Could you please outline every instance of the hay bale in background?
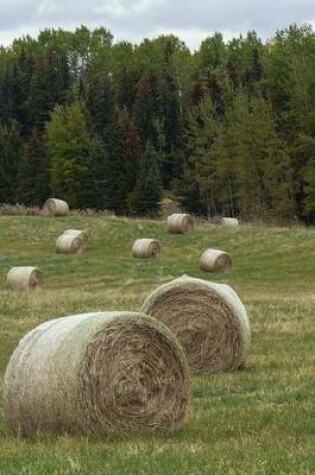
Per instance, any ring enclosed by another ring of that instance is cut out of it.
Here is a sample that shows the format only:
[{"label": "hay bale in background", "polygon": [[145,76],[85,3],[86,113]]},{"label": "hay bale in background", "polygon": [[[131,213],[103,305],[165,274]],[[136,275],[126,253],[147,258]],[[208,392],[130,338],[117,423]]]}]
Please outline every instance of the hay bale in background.
[{"label": "hay bale in background", "polygon": [[132,249],[132,253],[133,257],[138,258],[158,258],[160,257],[160,253],[161,251],[159,241],[153,239],[145,238],[141,238],[136,240],[133,244]]},{"label": "hay bale in background", "polygon": [[182,234],[187,233],[193,230],[194,226],[194,221],[192,217],[188,214],[175,213],[167,217],[167,227],[169,232],[175,234]]},{"label": "hay bale in background", "polygon": [[229,271],[232,266],[232,260],[231,256],[227,253],[223,251],[217,249],[213,249],[209,248],[210,249],[205,250],[201,256],[200,261],[200,268],[205,271],[210,272],[225,272]]},{"label": "hay bale in background", "polygon": [[57,253],[68,254],[78,254],[82,253],[85,247],[85,243],[84,242],[79,235],[73,234],[62,234],[57,238],[56,245],[56,251]]},{"label": "hay bale in background", "polygon": [[39,268],[30,266],[17,266],[10,269],[7,275],[7,286],[12,290],[16,290],[39,291],[42,289],[43,279],[42,271]]},{"label": "hay bale in background", "polygon": [[64,201],[56,198],[48,198],[44,204],[43,209],[45,214],[52,216],[63,216],[68,215],[69,211],[69,207],[67,203],[67,202]]},{"label": "hay bale in background", "polygon": [[224,226],[231,227],[235,227],[239,226],[239,220],[236,218],[226,217],[222,217],[222,221],[221,221]]},{"label": "hay bale in background", "polygon": [[141,313],[129,312],[99,312],[60,318],[41,324],[22,339],[11,357],[6,371],[4,385],[4,406],[7,423],[12,433],[33,436],[39,431],[64,432],[75,434],[99,434],[132,431],[163,429],[172,430],[181,426],[185,416],[189,392],[189,379],[187,361],[180,345],[170,331],[159,322]]},{"label": "hay bale in background", "polygon": [[184,348],[190,369],[195,372],[216,372],[237,369],[245,363],[250,344],[251,337],[250,324],[245,308],[237,295],[232,288],[227,285],[214,283],[199,279],[183,276],[159,287],[148,296],[143,305],[141,310],[163,322],[172,331]]},{"label": "hay bale in background", "polygon": [[84,249],[85,248],[88,247],[89,241],[88,235],[86,231],[79,230],[75,229],[68,229],[63,232],[63,235],[70,235],[79,237],[82,240]]}]

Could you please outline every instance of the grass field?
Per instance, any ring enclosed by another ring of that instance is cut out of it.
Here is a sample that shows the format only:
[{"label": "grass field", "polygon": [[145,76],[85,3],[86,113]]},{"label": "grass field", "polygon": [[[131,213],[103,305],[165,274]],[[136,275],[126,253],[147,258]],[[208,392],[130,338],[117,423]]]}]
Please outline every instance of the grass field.
[{"label": "grass field", "polygon": [[[35,441],[14,438],[7,433],[3,415],[2,396],[0,400],[0,474],[59,474],[116,474],[123,475],[158,474],[187,475],[210,474],[315,474],[315,271],[315,231],[308,229],[293,229],[242,227],[238,229],[200,224],[194,233],[186,236],[167,234],[163,222],[132,220],[98,216],[72,216],[65,218],[0,216],[0,388],[9,358],[22,335],[35,326],[51,318],[89,311],[137,309],[148,292],[162,283],[186,273],[193,276],[230,284],[238,293],[245,304],[252,321],[252,346],[246,369],[234,373],[193,376],[189,413],[183,428],[175,434],[157,433],[96,438],[60,436],[41,436]],[[13,265],[37,265],[43,270],[45,282],[43,293],[36,295],[6,291],[6,274]],[[55,239],[66,228],[87,229],[92,237],[91,247],[78,257],[55,254]],[[207,274],[198,269],[199,256],[209,246],[229,251],[234,259],[234,267],[229,274]],[[135,260],[131,255],[132,242],[140,236],[160,239],[163,255],[158,261]]]}]

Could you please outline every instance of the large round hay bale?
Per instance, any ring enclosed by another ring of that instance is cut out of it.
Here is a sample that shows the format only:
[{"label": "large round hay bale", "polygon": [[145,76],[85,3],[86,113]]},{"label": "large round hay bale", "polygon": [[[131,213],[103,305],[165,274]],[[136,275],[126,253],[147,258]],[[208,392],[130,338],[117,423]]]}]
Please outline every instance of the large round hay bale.
[{"label": "large round hay bale", "polygon": [[141,238],[136,240],[133,244],[132,249],[132,253],[133,257],[138,258],[158,258],[160,257],[160,253],[161,251],[159,241],[158,241],[154,239],[145,238]]},{"label": "large round hay bale", "polygon": [[200,268],[205,271],[210,272],[225,272],[229,271],[232,266],[232,260],[231,256],[227,253],[223,251],[217,249],[213,249],[209,248],[210,249],[205,250],[201,256],[200,261]]},{"label": "large round hay bale", "polygon": [[88,247],[89,239],[87,232],[83,230],[71,229],[66,229],[63,233],[63,235],[70,235],[79,237],[82,240],[84,249],[85,248]]},{"label": "large round hay bale", "polygon": [[16,290],[39,291],[42,289],[43,279],[42,271],[39,268],[30,266],[17,266],[10,269],[7,275],[7,286],[12,290]]},{"label": "large round hay bale", "polygon": [[235,227],[239,226],[239,220],[236,218],[226,217],[222,217],[222,223],[224,226],[231,227]]},{"label": "large round hay bale", "polygon": [[167,222],[167,227],[169,232],[175,234],[182,234],[187,233],[193,230],[194,226],[194,221],[191,215],[187,214],[176,213],[169,216],[168,215]]},{"label": "large round hay bale", "polygon": [[237,369],[245,363],[250,344],[251,337],[250,324],[245,308],[237,295],[232,288],[227,285],[214,283],[199,279],[183,276],[159,287],[148,296],[142,307],[142,311],[158,319],[168,326],[182,345],[186,354],[190,369],[194,372],[216,372]]},{"label": "large round hay bale", "polygon": [[56,251],[57,253],[68,254],[79,254],[83,251],[85,247],[85,243],[84,242],[79,235],[73,234],[62,234],[57,238],[56,243]]},{"label": "large round hay bale", "polygon": [[173,430],[181,426],[185,416],[189,392],[189,379],[187,361],[181,347],[171,332],[159,322],[142,313],[128,312],[103,312],[77,315],[55,319],[39,325],[22,339],[9,361],[4,380],[4,404],[6,420],[10,430],[15,434],[33,436],[42,431],[78,434],[99,434],[161,429]]},{"label": "large round hay bale", "polygon": [[68,215],[69,211],[69,208],[68,203],[60,199],[54,198],[48,198],[44,204],[43,209],[45,214],[53,216],[63,216]]}]

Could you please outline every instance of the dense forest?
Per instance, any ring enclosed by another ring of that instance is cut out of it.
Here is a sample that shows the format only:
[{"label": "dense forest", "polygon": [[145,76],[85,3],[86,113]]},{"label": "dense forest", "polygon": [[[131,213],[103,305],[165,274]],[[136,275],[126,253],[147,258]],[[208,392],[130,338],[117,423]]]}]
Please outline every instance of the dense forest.
[{"label": "dense forest", "polygon": [[219,32],[205,39],[198,50],[192,53],[180,39],[174,36],[161,36],[153,40],[144,39],[138,46],[125,42],[114,43],[112,34],[105,28],[90,30],[82,25],[73,32],[49,29],[42,31],[36,39],[28,36],[15,40],[8,48],[0,47],[0,203],[39,205],[49,196],[63,198],[73,207],[111,210],[118,214],[156,215],[162,196],[171,196],[185,209],[200,215],[214,216],[219,214],[252,218],[301,219],[311,222],[315,220],[315,35],[310,26],[291,26],[263,43],[254,31],[226,42]]}]

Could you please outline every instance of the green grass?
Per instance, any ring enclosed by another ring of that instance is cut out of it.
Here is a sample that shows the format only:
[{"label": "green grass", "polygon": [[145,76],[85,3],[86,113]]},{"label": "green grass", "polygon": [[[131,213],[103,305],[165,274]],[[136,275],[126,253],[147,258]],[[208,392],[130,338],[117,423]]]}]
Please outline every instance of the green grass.
[{"label": "green grass", "polygon": [[[18,217],[0,217],[0,386],[10,356],[22,335],[38,324],[53,317],[94,310],[137,309],[148,292],[155,287],[184,273],[230,284],[239,294],[246,306],[252,321],[253,341],[246,369],[234,373],[193,376],[189,413],[183,428],[175,434],[164,433],[129,435],[118,437],[79,438],[64,436],[43,436],[35,441],[14,438],[7,433],[0,399],[0,474],[117,474],[121,475],[156,474],[188,475],[209,474],[315,474],[315,407],[314,400],[315,332],[314,268],[315,256],[315,234],[312,230],[247,227],[236,229],[201,224],[194,233],[184,236],[167,234],[163,222],[121,219],[97,216],[71,216],[66,218]],[[5,281],[7,272],[13,265],[38,265],[44,272],[44,291],[38,295],[8,292]],[[55,250],[56,237],[68,227],[87,229],[92,237],[91,247],[79,256],[56,255]],[[208,247],[216,247],[231,252],[235,266],[229,274],[206,274],[199,269],[199,256]],[[132,242],[139,237],[159,238],[162,248],[161,258],[156,261],[134,260],[131,255]]]}]

